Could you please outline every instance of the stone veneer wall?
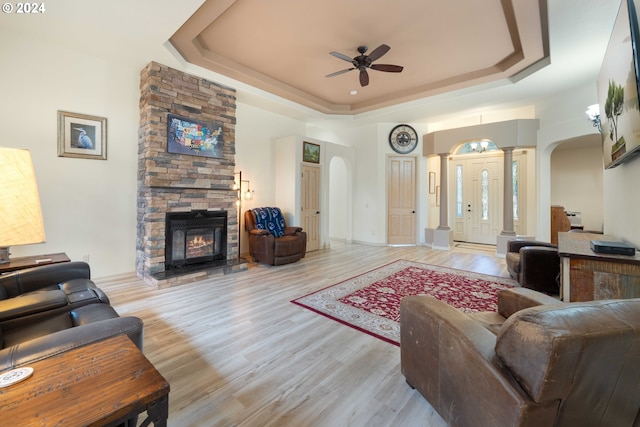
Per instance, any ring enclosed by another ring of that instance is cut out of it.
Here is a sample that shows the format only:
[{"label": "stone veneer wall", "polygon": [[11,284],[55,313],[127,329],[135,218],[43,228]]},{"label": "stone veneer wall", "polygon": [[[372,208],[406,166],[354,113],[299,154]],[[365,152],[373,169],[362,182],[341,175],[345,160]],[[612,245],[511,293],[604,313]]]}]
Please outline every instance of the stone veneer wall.
[{"label": "stone veneer wall", "polygon": [[[234,182],[235,156],[236,90],[182,72],[151,61],[141,72],[140,120],[138,161],[137,236],[137,254],[136,267],[137,275],[149,284],[160,288],[202,279],[207,273],[195,273],[178,277],[163,277],[165,257],[165,218],[167,212],[199,210],[226,210],[228,215],[227,260],[238,258],[238,214],[236,206],[237,193],[231,189]],[[213,158],[167,153],[167,117],[169,113],[209,123],[215,121],[223,123],[223,158]]]}]

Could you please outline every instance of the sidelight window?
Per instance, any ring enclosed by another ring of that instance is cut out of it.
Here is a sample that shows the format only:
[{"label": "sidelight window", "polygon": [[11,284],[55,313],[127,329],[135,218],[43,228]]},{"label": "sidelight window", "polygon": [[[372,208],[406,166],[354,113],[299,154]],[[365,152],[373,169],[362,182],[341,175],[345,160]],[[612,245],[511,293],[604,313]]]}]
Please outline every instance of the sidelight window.
[{"label": "sidelight window", "polygon": [[456,218],[463,218],[463,190],[462,192],[463,184],[462,165],[457,165],[456,168]]},{"label": "sidelight window", "polygon": [[519,179],[518,175],[519,173],[518,162],[513,160],[512,164],[512,168],[513,190],[513,219],[516,220],[518,219],[519,203],[518,204],[519,198]]},{"label": "sidelight window", "polygon": [[481,186],[482,192],[481,196],[482,208],[482,220],[489,220],[489,172],[487,169],[483,169],[481,173]]}]

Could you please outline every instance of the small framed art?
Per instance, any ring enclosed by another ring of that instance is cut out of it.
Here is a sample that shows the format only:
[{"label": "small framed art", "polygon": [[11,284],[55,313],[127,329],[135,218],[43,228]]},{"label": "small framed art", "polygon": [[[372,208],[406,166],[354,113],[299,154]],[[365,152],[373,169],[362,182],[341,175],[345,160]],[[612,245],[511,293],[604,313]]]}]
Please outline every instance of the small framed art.
[{"label": "small framed art", "polygon": [[102,117],[63,111],[58,111],[58,157],[68,157],[103,160],[107,160],[107,119]]},{"label": "small framed art", "polygon": [[320,155],[320,146],[316,144],[311,143],[304,141],[303,144],[303,161],[313,163],[319,163]]},{"label": "small framed art", "polygon": [[435,193],[436,181],[436,176],[435,172],[429,172],[429,183],[428,181],[429,187],[429,192],[430,194],[434,194]]}]

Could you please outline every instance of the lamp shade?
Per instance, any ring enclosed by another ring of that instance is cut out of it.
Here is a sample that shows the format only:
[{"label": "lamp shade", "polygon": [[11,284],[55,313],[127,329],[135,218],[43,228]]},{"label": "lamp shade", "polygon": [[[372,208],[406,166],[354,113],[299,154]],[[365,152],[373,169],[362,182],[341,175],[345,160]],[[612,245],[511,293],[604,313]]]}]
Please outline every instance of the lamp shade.
[{"label": "lamp shade", "polygon": [[5,148],[0,146],[0,247],[28,244],[41,243],[45,241],[44,227],[36,180],[29,150]]}]

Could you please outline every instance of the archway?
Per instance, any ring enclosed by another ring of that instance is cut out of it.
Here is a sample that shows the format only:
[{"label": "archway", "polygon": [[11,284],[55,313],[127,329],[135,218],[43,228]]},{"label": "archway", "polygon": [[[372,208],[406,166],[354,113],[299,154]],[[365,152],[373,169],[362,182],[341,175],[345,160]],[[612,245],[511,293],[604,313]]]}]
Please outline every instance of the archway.
[{"label": "archway", "polygon": [[562,141],[555,145],[550,154],[550,204],[562,206],[568,213],[573,226],[580,226],[588,230],[603,231],[604,199],[604,186],[603,177],[604,173],[602,153],[602,143],[600,134],[591,134]]}]

